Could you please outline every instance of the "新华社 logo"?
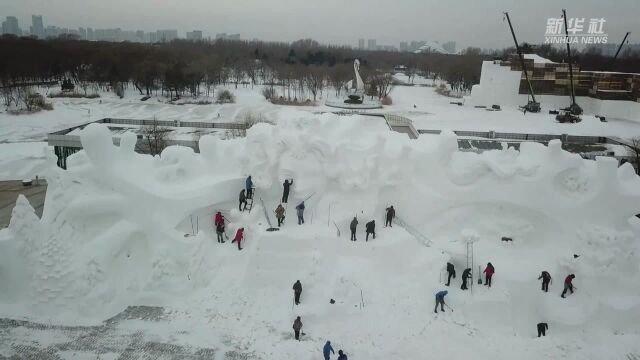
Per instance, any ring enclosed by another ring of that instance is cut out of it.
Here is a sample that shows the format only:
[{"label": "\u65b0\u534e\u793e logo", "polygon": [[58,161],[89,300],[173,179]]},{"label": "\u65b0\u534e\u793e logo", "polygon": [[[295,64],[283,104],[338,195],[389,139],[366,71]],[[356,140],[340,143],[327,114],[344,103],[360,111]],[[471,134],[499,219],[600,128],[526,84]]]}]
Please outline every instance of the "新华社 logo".
[{"label": "\u65b0\u534e\u793e logo", "polygon": [[565,33],[565,28],[564,19],[562,18],[551,18],[547,19],[545,31],[545,44],[606,44],[608,40],[608,36],[604,30],[604,25],[607,21],[603,18],[591,18],[587,23],[585,18],[571,18],[567,19],[567,29],[568,37]]}]

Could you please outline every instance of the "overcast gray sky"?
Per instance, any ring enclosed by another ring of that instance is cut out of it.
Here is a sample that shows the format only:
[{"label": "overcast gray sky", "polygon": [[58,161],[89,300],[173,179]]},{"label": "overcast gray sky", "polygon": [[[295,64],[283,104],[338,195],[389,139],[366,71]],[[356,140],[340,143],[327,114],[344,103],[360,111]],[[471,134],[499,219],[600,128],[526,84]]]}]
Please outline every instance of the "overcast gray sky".
[{"label": "overcast gray sky", "polygon": [[129,30],[177,29],[183,37],[185,31],[202,30],[207,37],[219,32],[240,33],[243,39],[253,39],[289,41],[302,38],[312,38],[324,43],[357,45],[358,38],[376,38],[378,43],[398,46],[399,41],[421,40],[456,41],[459,48],[471,45],[486,48],[499,48],[512,45],[507,25],[501,13],[508,10],[520,41],[539,43],[543,42],[547,17],[560,17],[562,7],[567,8],[568,17],[593,18],[606,18],[604,30],[610,37],[608,42],[619,42],[627,30],[632,32],[630,39],[632,43],[640,42],[640,0],[459,0],[455,1],[433,0],[178,0],[0,0],[0,17],[15,15],[23,29],[29,29],[32,14],[43,14],[45,26],[109,28],[118,27]]}]

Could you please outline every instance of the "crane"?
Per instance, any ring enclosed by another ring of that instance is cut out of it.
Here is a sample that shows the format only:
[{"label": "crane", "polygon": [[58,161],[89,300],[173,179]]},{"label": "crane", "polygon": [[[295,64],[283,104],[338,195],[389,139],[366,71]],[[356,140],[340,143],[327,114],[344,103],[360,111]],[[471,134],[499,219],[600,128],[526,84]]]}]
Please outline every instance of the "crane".
[{"label": "crane", "polygon": [[625,43],[625,42],[630,34],[630,32],[626,32],[626,33],[616,52],[614,56],[612,61],[616,61],[615,60],[618,56],[620,52],[622,47]]},{"label": "crane", "polygon": [[516,49],[522,68],[528,87],[530,99],[527,104],[521,107],[523,110],[536,113],[541,111],[540,103],[536,101],[535,96],[532,85],[529,79],[524,58],[518,43],[508,12],[504,12],[509,25],[510,29],[515,45]]},{"label": "crane", "polygon": [[575,123],[581,121],[579,115],[583,114],[583,109],[576,103],[573,76],[571,53],[569,41],[568,27],[566,14],[566,10],[562,9],[564,23],[565,33],[565,39],[567,50],[568,61],[569,67],[569,80],[570,82],[569,87],[571,99],[571,103],[569,107],[562,109],[564,112],[556,116],[556,120],[560,122],[568,122]]}]

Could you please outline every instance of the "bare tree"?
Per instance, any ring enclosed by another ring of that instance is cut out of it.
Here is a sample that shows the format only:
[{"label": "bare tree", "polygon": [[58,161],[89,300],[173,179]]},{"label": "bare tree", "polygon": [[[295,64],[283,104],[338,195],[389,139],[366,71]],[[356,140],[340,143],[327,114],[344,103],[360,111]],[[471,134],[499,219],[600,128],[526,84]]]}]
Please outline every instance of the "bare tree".
[{"label": "bare tree", "polygon": [[324,88],[324,84],[326,76],[324,69],[316,66],[310,66],[307,70],[307,74],[305,78],[305,83],[306,87],[313,96],[314,103],[316,101],[318,92],[319,92]]},{"label": "bare tree", "polygon": [[631,139],[629,143],[622,144],[628,149],[628,151],[633,159],[630,161],[634,167],[636,172],[636,174],[640,174],[640,137],[636,137]]},{"label": "bare tree", "polygon": [[236,89],[238,88],[238,84],[244,80],[245,78],[245,68],[244,64],[243,64],[238,61],[236,61],[232,69],[231,76]]},{"label": "bare tree", "polygon": [[153,122],[149,125],[146,125],[141,129],[141,133],[145,142],[146,150],[153,156],[160,154],[167,146],[169,134],[172,131],[168,128],[159,126],[158,121],[154,118]]},{"label": "bare tree", "polygon": [[375,88],[375,90],[379,99],[382,99],[389,95],[392,89],[393,79],[390,73],[385,73],[379,72],[371,77],[372,84]]},{"label": "bare tree", "polygon": [[7,109],[10,107],[12,103],[16,102],[16,106],[18,104],[17,103],[14,96],[14,88],[7,85],[7,86],[1,88],[0,91],[1,94],[3,99],[3,103]]},{"label": "bare tree", "polygon": [[349,67],[344,64],[336,64],[329,73],[329,81],[331,85],[334,89],[336,93],[336,96],[339,96],[345,82],[348,81],[349,75]]}]

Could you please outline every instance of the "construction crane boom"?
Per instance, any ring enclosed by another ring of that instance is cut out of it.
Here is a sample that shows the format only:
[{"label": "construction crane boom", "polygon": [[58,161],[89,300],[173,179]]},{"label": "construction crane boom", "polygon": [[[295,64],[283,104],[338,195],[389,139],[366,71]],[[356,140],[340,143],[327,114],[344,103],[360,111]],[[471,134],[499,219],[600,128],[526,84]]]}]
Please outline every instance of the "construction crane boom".
[{"label": "construction crane boom", "polygon": [[572,62],[570,46],[569,42],[568,25],[567,21],[566,10],[562,9],[564,23],[565,33],[565,39],[567,51],[568,61],[569,66],[570,88],[571,104],[569,108],[568,108],[572,115],[581,115],[583,111],[581,107],[576,103],[574,83],[573,76]]},{"label": "construction crane boom", "polygon": [[627,39],[628,35],[629,37],[630,32],[626,32],[626,33],[616,52],[614,57],[613,58],[614,61],[618,56],[624,44]]},{"label": "construction crane boom", "polygon": [[529,78],[524,59],[524,57],[519,46],[510,18],[508,12],[504,12],[509,25],[510,29],[514,42],[518,56],[520,60],[523,72],[528,86],[529,94],[531,97],[531,101],[529,101],[527,105],[523,106],[524,109],[531,112],[540,112],[540,104],[536,101],[532,85]]}]

